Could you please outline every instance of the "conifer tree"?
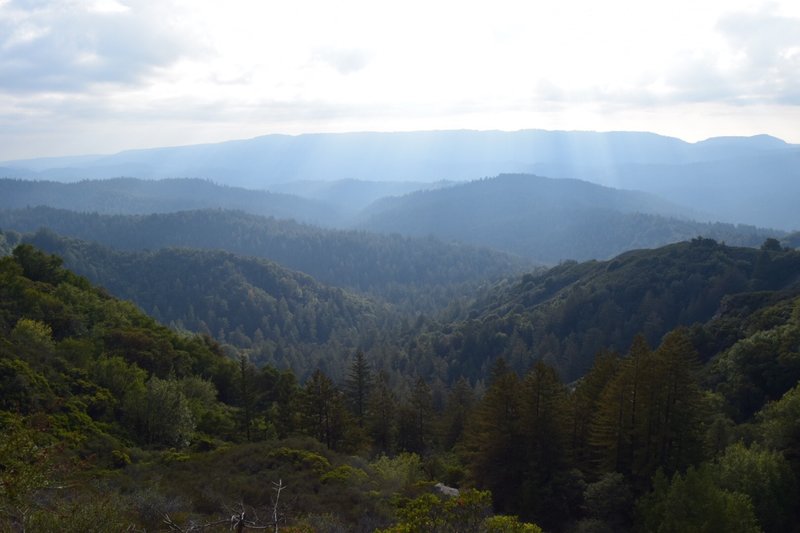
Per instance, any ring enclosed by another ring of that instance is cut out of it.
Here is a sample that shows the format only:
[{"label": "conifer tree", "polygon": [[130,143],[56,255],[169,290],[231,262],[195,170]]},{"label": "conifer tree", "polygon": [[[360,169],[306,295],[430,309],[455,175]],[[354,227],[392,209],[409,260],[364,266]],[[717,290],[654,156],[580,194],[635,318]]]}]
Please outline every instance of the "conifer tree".
[{"label": "conifer tree", "polygon": [[344,440],[347,427],[347,417],[342,393],[338,390],[330,379],[318,368],[310,377],[303,390],[303,421],[306,432],[327,446],[332,449],[338,449]]},{"label": "conifer tree", "polygon": [[591,425],[590,441],[596,457],[596,466],[598,473],[611,472],[615,471],[628,475],[632,473],[634,457],[638,452],[643,433],[647,433],[647,419],[644,415],[647,408],[647,398],[645,392],[648,388],[647,377],[655,372],[652,354],[643,335],[637,335],[634,339],[628,356],[620,362],[617,370],[608,381],[598,400],[597,413]]},{"label": "conifer tree", "polygon": [[359,350],[355,354],[349,370],[349,374],[345,384],[345,390],[351,410],[360,428],[364,426],[368,400],[373,381],[370,366],[363,351]]},{"label": "conifer tree", "polygon": [[388,375],[382,370],[377,375],[369,396],[366,417],[366,425],[367,433],[371,438],[376,449],[384,453],[390,453],[393,448],[396,430],[396,398],[390,387]]},{"label": "conifer tree", "polygon": [[501,512],[514,511],[520,507],[520,492],[524,478],[525,466],[525,445],[521,427],[522,399],[520,379],[508,366],[503,359],[499,357],[494,364],[488,388],[476,410],[473,423],[467,435],[470,458],[471,473],[477,485],[489,489],[492,493],[496,509]]},{"label": "conifer tree", "polygon": [[594,450],[592,446],[592,434],[594,422],[596,421],[603,391],[619,370],[620,364],[620,357],[614,352],[601,352],[596,356],[593,366],[587,374],[579,381],[569,399],[569,421],[570,425],[569,444],[569,450],[572,463],[584,473],[595,471]]}]

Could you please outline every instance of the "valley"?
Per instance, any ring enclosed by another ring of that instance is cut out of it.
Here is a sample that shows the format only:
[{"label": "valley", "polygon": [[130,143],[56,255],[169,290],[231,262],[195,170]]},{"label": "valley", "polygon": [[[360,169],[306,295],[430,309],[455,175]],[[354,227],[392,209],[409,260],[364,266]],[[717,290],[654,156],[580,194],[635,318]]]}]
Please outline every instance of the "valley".
[{"label": "valley", "polygon": [[[451,132],[390,136],[368,134],[264,139],[94,158],[29,162],[0,183],[0,525],[45,531],[104,530],[228,530],[231,511],[248,516],[247,528],[279,528],[284,531],[654,531],[667,522],[684,531],[707,518],[726,531],[792,531],[796,526],[799,471],[797,416],[800,381],[800,257],[796,216],[783,201],[793,196],[791,163],[739,188],[731,168],[759,159],[765,167],[794,157],[796,147],[773,138],[721,139],[692,144],[648,134],[587,134],[526,131],[518,134]],[[210,174],[230,149],[239,155],[213,178],[174,178],[175,173]],[[301,166],[301,155],[270,164],[279,147],[288,154],[322,149],[322,155]],[[693,202],[682,192],[695,169],[707,178]],[[741,218],[722,216],[735,202],[733,189],[751,199]],[[540,163],[495,164],[520,158],[534,138]],[[238,170],[234,163],[272,169],[271,182]],[[415,159],[425,142],[442,160]],[[457,497],[437,496],[436,483],[460,489]],[[354,152],[373,153],[356,173]],[[106,178],[106,172],[141,172],[137,178]],[[620,165],[602,166],[601,145]],[[577,178],[591,167],[597,182]],[[700,519],[688,510],[698,504],[706,511]],[[581,153],[580,165],[559,155]],[[67,180],[68,168],[87,179]]]}]

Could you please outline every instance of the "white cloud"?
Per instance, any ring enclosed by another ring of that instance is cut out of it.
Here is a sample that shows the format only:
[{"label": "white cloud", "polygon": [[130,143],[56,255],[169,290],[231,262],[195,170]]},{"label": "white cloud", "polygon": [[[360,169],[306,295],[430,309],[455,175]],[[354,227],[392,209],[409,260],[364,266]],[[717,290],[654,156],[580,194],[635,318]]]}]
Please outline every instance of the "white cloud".
[{"label": "white cloud", "polygon": [[163,4],[156,2],[136,2],[129,6],[110,1],[82,2],[61,1],[51,2],[37,2],[14,0],[0,7],[0,91],[30,93],[73,92],[89,90],[96,84],[133,84],[142,83],[159,68],[166,68],[185,55],[196,53],[196,43],[185,40],[185,35],[175,33],[163,11]]},{"label": "white cloud", "polygon": [[[56,154],[71,151],[111,151],[134,146],[187,143],[278,132],[409,129],[463,127],[480,129],[537,127],[577,129],[652,129],[659,125],[664,132],[690,139],[704,133],[729,134],[759,133],[754,128],[800,141],[790,119],[796,117],[793,106],[800,105],[800,8],[790,1],[752,6],[752,0],[644,2],[635,0],[532,2],[526,0],[454,1],[386,3],[361,0],[270,2],[254,0],[72,0],[42,1],[0,0],[0,122],[28,132],[31,151]],[[0,131],[0,160],[12,156]],[[88,149],[78,150],[74,131],[81,131]],[[36,146],[36,134],[48,139],[47,145]]]}]

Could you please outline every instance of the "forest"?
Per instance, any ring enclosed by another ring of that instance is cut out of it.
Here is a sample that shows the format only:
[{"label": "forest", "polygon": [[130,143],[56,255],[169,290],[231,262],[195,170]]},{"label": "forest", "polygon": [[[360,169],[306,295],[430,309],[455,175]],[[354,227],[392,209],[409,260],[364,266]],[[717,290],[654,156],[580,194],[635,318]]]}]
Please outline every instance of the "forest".
[{"label": "forest", "polygon": [[[347,288],[333,287],[265,259],[240,257],[229,252],[180,249],[120,251],[46,231],[29,234],[5,231],[0,244],[0,420],[5,438],[0,446],[0,526],[9,531],[171,531],[229,530],[232,518],[243,528],[279,527],[281,531],[796,531],[800,462],[800,254],[769,238],[758,248],[740,248],[701,238],[656,249],[629,252],[608,261],[565,262],[552,269],[513,273],[436,312],[410,314],[403,305]],[[258,359],[267,348],[295,347],[292,357]]]}]

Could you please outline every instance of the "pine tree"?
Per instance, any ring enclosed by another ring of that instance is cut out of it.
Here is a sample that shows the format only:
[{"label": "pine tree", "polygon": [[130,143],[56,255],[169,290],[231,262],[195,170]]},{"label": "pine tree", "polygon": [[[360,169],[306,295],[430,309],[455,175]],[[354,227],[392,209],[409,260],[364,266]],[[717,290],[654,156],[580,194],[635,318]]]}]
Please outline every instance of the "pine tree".
[{"label": "pine tree", "polygon": [[332,449],[339,449],[346,435],[348,421],[342,393],[338,390],[330,379],[318,368],[310,377],[303,390],[303,421],[306,432],[327,446]]},{"label": "pine tree", "polygon": [[635,454],[639,451],[640,442],[644,440],[645,424],[647,419],[644,414],[648,407],[646,393],[648,385],[647,377],[655,372],[652,354],[643,335],[637,335],[626,358],[621,361],[599,396],[596,415],[591,424],[590,442],[596,458],[597,473],[618,472],[628,475],[632,472]]},{"label": "pine tree", "polygon": [[431,448],[433,444],[433,433],[435,413],[433,406],[433,400],[430,387],[422,378],[418,378],[408,400],[401,406],[398,419],[399,428],[398,435],[398,445],[401,450],[422,454]]},{"label": "pine tree", "polygon": [[502,358],[495,361],[491,374],[491,380],[484,396],[477,408],[471,425],[466,435],[470,456],[470,469],[476,485],[491,490],[496,510],[503,512],[515,512],[520,506],[520,494],[526,468],[524,438],[521,427],[522,399],[522,389],[519,377],[511,370]]},{"label": "pine tree", "polygon": [[597,417],[603,391],[618,372],[621,362],[619,355],[612,352],[601,352],[596,356],[593,366],[587,374],[579,381],[569,399],[570,440],[569,447],[571,462],[584,473],[594,472],[596,468],[594,450],[592,446],[592,437],[593,425]]},{"label": "pine tree", "polygon": [[445,450],[451,449],[461,440],[475,403],[475,396],[469,383],[466,379],[462,377],[456,383],[449,392],[442,420],[442,444]]},{"label": "pine tree", "polygon": [[388,376],[385,372],[381,371],[377,375],[374,385],[371,390],[368,400],[366,418],[366,429],[376,449],[384,453],[392,452],[396,431],[396,419],[397,401],[391,389]]},{"label": "pine tree", "polygon": [[359,349],[356,353],[351,364],[348,377],[345,384],[345,390],[350,408],[359,426],[363,428],[367,409],[367,405],[373,381],[370,366],[363,352]]}]

